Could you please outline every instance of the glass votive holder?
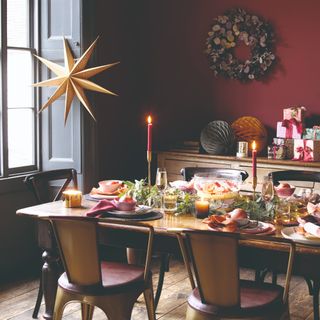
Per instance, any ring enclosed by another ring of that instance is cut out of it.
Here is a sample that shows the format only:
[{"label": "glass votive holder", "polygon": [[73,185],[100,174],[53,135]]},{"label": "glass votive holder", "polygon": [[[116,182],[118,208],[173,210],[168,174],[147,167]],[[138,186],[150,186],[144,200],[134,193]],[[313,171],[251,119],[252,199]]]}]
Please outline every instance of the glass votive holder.
[{"label": "glass votive holder", "polygon": [[163,194],[163,208],[165,212],[175,212],[177,209],[177,203],[178,197],[177,190],[172,188],[168,188],[167,190],[166,188]]},{"label": "glass votive holder", "polygon": [[67,190],[62,193],[63,194],[64,202],[64,206],[67,208],[81,207],[82,201],[82,192],[78,190]]},{"label": "glass votive holder", "polygon": [[199,199],[195,201],[195,211],[194,211],[196,219],[197,218],[204,218],[208,216],[209,212],[210,203],[208,199]]},{"label": "glass votive holder", "polygon": [[237,150],[236,157],[240,158],[247,157],[248,157],[248,142],[244,141],[240,141],[238,142],[237,143]]}]

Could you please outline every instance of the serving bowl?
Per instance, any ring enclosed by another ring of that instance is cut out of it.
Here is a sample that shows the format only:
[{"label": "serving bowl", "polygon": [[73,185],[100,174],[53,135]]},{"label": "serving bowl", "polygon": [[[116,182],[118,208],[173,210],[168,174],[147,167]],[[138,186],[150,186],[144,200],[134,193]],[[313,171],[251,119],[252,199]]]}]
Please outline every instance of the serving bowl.
[{"label": "serving bowl", "polygon": [[122,184],[122,181],[120,180],[104,180],[99,182],[99,191],[103,192],[104,193],[109,193],[109,194],[113,193],[119,189]]},{"label": "serving bowl", "polygon": [[125,201],[117,200],[113,200],[115,205],[118,210],[123,211],[134,211],[136,207],[137,201],[131,198],[128,198],[131,200],[123,200]]},{"label": "serving bowl", "polygon": [[290,185],[285,187],[281,186],[276,186],[275,189],[278,196],[283,198],[286,197],[290,197],[294,192],[296,188],[295,186]]}]

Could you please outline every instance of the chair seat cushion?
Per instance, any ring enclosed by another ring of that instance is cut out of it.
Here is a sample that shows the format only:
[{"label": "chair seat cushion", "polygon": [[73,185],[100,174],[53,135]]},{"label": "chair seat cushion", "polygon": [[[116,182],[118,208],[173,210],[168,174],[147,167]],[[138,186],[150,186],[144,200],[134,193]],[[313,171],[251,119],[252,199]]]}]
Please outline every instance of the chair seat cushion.
[{"label": "chair seat cushion", "polygon": [[194,289],[188,300],[189,305],[193,308],[202,312],[220,316],[252,316],[259,315],[270,312],[270,311],[283,310],[282,296],[283,292],[283,287],[276,285],[266,283],[258,284],[252,281],[242,280],[240,283],[240,306],[234,306],[228,307],[206,304],[202,303],[199,293],[198,288]]},{"label": "chair seat cushion", "polygon": [[144,267],[133,265],[114,262],[109,262],[103,261],[101,264],[102,286],[101,284],[96,284],[85,286],[74,284],[69,282],[67,275],[65,272],[61,275],[58,282],[59,286],[68,291],[77,293],[98,295],[113,294],[126,291],[135,290],[139,291],[144,289],[145,284],[144,277]]}]

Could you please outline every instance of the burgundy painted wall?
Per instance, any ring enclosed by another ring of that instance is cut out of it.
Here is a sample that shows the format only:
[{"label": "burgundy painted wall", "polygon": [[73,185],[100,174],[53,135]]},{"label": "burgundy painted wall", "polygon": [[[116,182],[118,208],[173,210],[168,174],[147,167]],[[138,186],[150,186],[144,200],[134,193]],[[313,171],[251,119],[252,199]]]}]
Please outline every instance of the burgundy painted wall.
[{"label": "burgundy painted wall", "polygon": [[[113,88],[121,91],[121,97],[111,101],[115,106],[110,114],[110,109],[99,107],[100,117],[106,117],[115,124],[109,129],[100,124],[98,129],[101,136],[114,137],[113,129],[119,126],[118,117],[125,115],[122,122],[125,127],[116,142],[112,139],[107,143],[105,139],[100,141],[100,158],[102,163],[107,163],[109,144],[127,160],[135,160],[135,170],[143,175],[145,154],[145,132],[144,117],[150,110],[155,116],[154,135],[154,148],[163,148],[175,140],[199,137],[201,129],[211,120],[225,120],[231,122],[242,115],[250,115],[259,118],[269,129],[271,140],[277,120],[281,120],[283,107],[291,105],[303,105],[307,107],[309,115],[320,115],[320,93],[319,77],[320,65],[320,47],[318,25],[320,18],[320,2],[316,0],[301,1],[283,0],[223,0],[194,0],[182,1],[162,0],[120,1],[110,0],[97,5],[104,10],[105,19],[99,19],[99,29],[105,33],[105,39],[109,44],[102,47],[105,56],[109,56],[110,47],[116,48],[110,54],[121,61],[121,66],[113,74],[116,78]],[[235,80],[216,78],[210,70],[204,53],[206,37],[214,18],[227,10],[236,7],[243,8],[262,17],[273,25],[276,36],[275,50],[278,62],[271,75],[260,81],[255,81],[245,84]],[[127,166],[126,162],[111,161],[111,167],[117,171]],[[108,170],[101,167],[101,174],[109,175]],[[123,151],[125,140],[129,149]],[[313,117],[313,123],[320,119]],[[127,173],[133,168],[128,168]]]},{"label": "burgundy painted wall", "polygon": [[[152,102],[158,106],[159,118],[161,122],[161,132],[167,132],[166,140],[175,135],[178,122],[180,129],[178,135],[183,137],[191,132],[195,136],[199,135],[199,129],[209,121],[216,119],[231,121],[243,115],[252,115],[262,120],[265,125],[274,129],[277,120],[281,120],[283,107],[290,105],[305,105],[310,113],[319,114],[320,97],[319,76],[320,64],[319,55],[320,45],[317,25],[320,17],[320,2],[311,0],[303,2],[286,0],[280,1],[272,0],[265,1],[237,0],[211,1],[213,0],[191,1],[168,1],[152,1],[149,14],[150,22],[150,46],[152,50],[150,61],[152,90]],[[263,17],[273,25],[277,38],[275,47],[278,63],[272,74],[262,81],[255,81],[244,84],[239,81],[221,78],[215,78],[208,66],[207,57],[203,54],[207,34],[214,18],[231,8],[240,7]],[[162,124],[164,118],[167,125]]]}]

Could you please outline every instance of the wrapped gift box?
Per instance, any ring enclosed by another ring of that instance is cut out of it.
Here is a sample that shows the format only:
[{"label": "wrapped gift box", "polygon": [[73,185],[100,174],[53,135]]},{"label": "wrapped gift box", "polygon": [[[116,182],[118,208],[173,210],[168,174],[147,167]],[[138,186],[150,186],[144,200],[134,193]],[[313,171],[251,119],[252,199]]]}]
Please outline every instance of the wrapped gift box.
[{"label": "wrapped gift box", "polygon": [[316,140],[320,140],[320,126],[315,126],[312,128],[306,128],[304,131],[303,135],[303,139]]},{"label": "wrapped gift box", "polygon": [[278,123],[277,121],[277,136],[278,138],[297,139],[301,139],[302,135],[302,130],[300,133],[300,131],[296,125],[290,122],[288,123],[288,127],[284,126],[283,127],[283,122],[279,121]]},{"label": "wrapped gift box", "polygon": [[276,138],[274,138],[273,141],[273,145],[279,146],[282,145],[286,146],[286,159],[293,159],[294,155],[294,139]]},{"label": "wrapped gift box", "polygon": [[284,145],[273,145],[272,147],[273,155],[273,159],[276,159],[281,160],[286,159],[287,151],[287,147]]},{"label": "wrapped gift box", "polygon": [[305,114],[306,108],[302,106],[295,106],[291,107],[283,109],[283,120],[291,120],[293,119],[297,121],[298,122],[303,123]]},{"label": "wrapped gift box", "polygon": [[309,161],[320,161],[320,140],[295,139],[294,142],[294,160]]}]

